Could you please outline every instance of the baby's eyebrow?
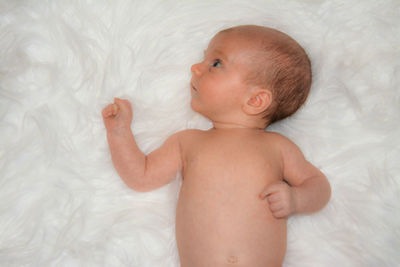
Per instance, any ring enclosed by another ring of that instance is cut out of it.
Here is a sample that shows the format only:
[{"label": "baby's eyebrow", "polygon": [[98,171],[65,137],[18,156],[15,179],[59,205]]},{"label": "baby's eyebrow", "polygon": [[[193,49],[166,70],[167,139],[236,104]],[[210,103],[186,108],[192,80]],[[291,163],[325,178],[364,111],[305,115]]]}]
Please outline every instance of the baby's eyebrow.
[{"label": "baby's eyebrow", "polygon": [[[217,55],[217,56],[222,58],[220,59],[227,59],[227,58],[223,51],[219,50],[220,49],[215,49],[214,51],[213,49],[213,54]],[[204,50],[204,56],[206,56],[208,51],[209,50]]]},{"label": "baby's eyebrow", "polygon": [[220,50],[216,49],[215,51],[214,49],[214,53],[223,60],[227,60],[228,58],[224,52]]}]

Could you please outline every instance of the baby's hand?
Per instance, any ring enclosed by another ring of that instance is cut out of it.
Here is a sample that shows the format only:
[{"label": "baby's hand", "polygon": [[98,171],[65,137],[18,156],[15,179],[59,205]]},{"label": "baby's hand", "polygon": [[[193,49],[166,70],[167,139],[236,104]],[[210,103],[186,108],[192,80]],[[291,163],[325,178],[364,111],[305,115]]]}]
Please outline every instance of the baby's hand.
[{"label": "baby's hand", "polygon": [[129,101],[117,98],[114,98],[114,103],[107,106],[103,109],[102,114],[103,120],[107,131],[120,131],[126,129],[130,129],[130,125],[132,120],[132,109],[131,105]]},{"label": "baby's hand", "polygon": [[269,185],[260,195],[260,198],[268,200],[269,207],[274,217],[279,219],[282,218],[286,218],[290,215],[295,212],[295,203],[292,188],[285,182],[283,181]]}]

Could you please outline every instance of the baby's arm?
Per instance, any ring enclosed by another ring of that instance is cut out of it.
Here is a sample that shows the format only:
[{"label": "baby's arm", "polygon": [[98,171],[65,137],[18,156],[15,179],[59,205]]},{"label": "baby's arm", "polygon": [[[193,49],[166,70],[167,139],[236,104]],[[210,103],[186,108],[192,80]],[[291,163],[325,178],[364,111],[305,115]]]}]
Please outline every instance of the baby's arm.
[{"label": "baby's arm", "polygon": [[283,164],[283,176],[285,181],[279,182],[268,186],[261,194],[261,198],[267,198],[271,210],[275,217],[280,218],[287,217],[294,213],[310,213],[315,212],[323,208],[330,199],[331,191],[330,185],[325,176],[322,172],[305,159],[299,148],[292,142],[286,138],[282,137],[279,142]]},{"label": "baby's arm", "polygon": [[107,137],[113,163],[118,173],[127,186],[137,191],[143,192],[152,190],[160,187],[170,182],[175,176],[182,166],[178,134],[173,135],[158,149],[146,156],[138,147],[130,127],[132,119],[132,109],[129,101],[115,98],[115,102],[103,109],[102,115],[107,131]]}]

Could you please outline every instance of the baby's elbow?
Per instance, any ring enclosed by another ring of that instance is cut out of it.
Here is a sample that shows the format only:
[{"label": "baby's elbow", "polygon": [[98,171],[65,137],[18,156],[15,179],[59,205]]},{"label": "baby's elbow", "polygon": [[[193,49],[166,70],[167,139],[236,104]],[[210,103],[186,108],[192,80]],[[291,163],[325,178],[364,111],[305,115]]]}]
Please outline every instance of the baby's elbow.
[{"label": "baby's elbow", "polygon": [[146,193],[154,190],[154,187],[148,184],[140,183],[142,184],[129,185],[127,186],[131,189],[137,192],[144,193]]},{"label": "baby's elbow", "polygon": [[143,193],[148,192],[153,190],[153,189],[145,177],[140,178],[142,179],[123,179],[123,180],[128,187],[133,190],[137,192]]},{"label": "baby's elbow", "polygon": [[143,193],[145,193],[151,191],[151,190],[144,186],[134,185],[128,185],[129,188],[136,192]]}]

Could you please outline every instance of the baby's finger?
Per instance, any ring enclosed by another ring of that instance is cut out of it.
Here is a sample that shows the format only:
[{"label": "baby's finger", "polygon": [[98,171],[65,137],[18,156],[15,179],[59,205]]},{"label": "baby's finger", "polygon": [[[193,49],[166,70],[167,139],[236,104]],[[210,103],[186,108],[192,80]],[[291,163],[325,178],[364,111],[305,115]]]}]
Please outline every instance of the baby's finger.
[{"label": "baby's finger", "polygon": [[103,110],[102,113],[103,117],[107,118],[113,115],[113,104],[111,104],[107,105]]},{"label": "baby's finger", "polygon": [[281,209],[281,210],[274,212],[273,214],[275,218],[280,219],[287,218],[289,215],[285,209]]},{"label": "baby's finger", "polygon": [[282,209],[283,209],[282,205],[278,203],[275,203],[270,205],[270,209],[272,212],[276,212],[281,210]]},{"label": "baby's finger", "polygon": [[281,198],[280,198],[279,194],[275,193],[273,193],[271,194],[266,197],[269,203],[276,203],[276,202],[280,201]]},{"label": "baby's finger", "polygon": [[119,110],[119,106],[116,104],[112,104],[112,115],[114,115],[114,116],[118,114]]},{"label": "baby's finger", "polygon": [[131,104],[128,100],[124,99],[122,99],[115,97],[114,99],[114,103],[119,106],[119,108],[124,110],[127,109],[131,108]]},{"label": "baby's finger", "polygon": [[259,195],[260,199],[264,199],[268,196],[278,191],[279,191],[279,189],[278,184],[271,184],[273,185],[269,185],[265,190],[264,188],[264,191]]}]

